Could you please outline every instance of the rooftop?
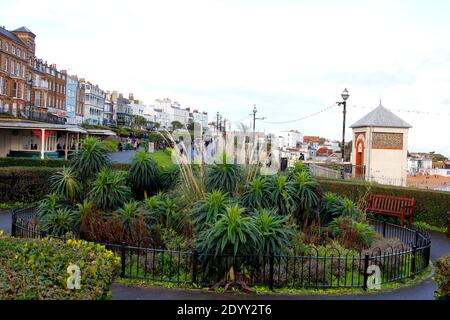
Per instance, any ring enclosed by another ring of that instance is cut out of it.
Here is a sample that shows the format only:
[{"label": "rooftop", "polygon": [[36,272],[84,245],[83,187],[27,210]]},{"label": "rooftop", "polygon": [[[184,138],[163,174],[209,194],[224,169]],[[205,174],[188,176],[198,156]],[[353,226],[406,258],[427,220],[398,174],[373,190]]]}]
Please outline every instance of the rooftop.
[{"label": "rooftop", "polygon": [[403,128],[411,128],[412,126],[389,110],[382,106],[380,101],[380,105],[362,118],[350,126],[350,128],[369,127],[382,127]]}]

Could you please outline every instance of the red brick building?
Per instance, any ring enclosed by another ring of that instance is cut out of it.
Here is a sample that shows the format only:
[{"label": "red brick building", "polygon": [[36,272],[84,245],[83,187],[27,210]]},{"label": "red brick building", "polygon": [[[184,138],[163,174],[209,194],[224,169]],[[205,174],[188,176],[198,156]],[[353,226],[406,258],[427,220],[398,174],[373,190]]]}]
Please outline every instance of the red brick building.
[{"label": "red brick building", "polygon": [[34,34],[24,27],[11,31],[6,30],[4,27],[0,27],[0,112],[5,112],[10,113],[16,116],[25,111],[26,103],[29,99],[29,85],[27,80],[30,78],[30,67],[32,59],[34,55]]}]

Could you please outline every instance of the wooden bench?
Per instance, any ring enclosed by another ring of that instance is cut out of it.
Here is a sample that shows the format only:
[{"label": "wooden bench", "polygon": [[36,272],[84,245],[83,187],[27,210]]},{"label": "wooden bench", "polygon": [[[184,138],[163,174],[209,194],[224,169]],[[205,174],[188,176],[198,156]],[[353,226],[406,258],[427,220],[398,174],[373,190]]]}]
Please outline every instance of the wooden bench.
[{"label": "wooden bench", "polygon": [[370,194],[366,211],[371,213],[390,216],[399,217],[402,225],[404,225],[405,218],[408,218],[409,224],[412,224],[413,214],[413,207],[415,202],[415,198],[406,198],[391,196],[375,194]]}]

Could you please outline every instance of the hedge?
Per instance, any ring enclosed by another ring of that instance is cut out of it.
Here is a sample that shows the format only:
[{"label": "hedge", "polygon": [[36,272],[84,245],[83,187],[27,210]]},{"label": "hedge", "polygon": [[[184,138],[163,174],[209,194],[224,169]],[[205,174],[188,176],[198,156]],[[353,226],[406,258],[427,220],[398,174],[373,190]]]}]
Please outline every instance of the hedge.
[{"label": "hedge", "polygon": [[[57,168],[61,168],[65,166],[69,166],[71,162],[70,160],[41,159],[23,158],[0,158],[0,168],[5,167],[44,167]],[[128,170],[131,164],[123,163],[112,163],[112,167],[119,170]]]},{"label": "hedge", "polygon": [[44,159],[22,158],[0,158],[0,167],[13,167],[11,166],[18,167],[59,167],[68,166],[71,162],[68,160]]},{"label": "hedge", "polygon": [[5,167],[0,169],[0,202],[22,202],[31,203],[42,199],[47,194],[50,192],[50,185],[49,180],[51,176],[60,170],[59,168],[33,167]]},{"label": "hedge", "polygon": [[[50,238],[40,239],[28,239],[5,237],[0,234],[0,300],[45,300],[49,299],[66,300],[82,300],[105,299],[111,298],[110,286],[119,271],[120,259],[103,246],[85,241],[68,240],[64,242],[60,240]],[[69,276],[67,269],[72,263],[80,268],[80,289],[67,289],[67,280]]]},{"label": "hedge", "polygon": [[395,196],[413,198],[416,200],[414,207],[414,221],[419,221],[427,223],[432,226],[443,227],[447,227],[447,212],[450,211],[450,192],[428,190],[403,187],[389,186],[371,183],[346,180],[344,181],[319,178],[318,180],[323,190],[335,193],[349,198],[355,201],[359,201],[360,197],[367,193],[390,195]]},{"label": "hedge", "polygon": [[435,281],[437,282],[438,288],[435,293],[435,297],[440,300],[450,300],[450,255],[439,258],[436,264],[436,272]]}]

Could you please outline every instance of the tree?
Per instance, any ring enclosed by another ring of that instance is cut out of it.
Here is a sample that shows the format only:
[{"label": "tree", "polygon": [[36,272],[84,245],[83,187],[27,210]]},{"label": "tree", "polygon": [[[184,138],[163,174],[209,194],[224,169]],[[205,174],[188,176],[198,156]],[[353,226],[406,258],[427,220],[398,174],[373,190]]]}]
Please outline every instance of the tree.
[{"label": "tree", "polygon": [[132,124],[132,128],[135,129],[141,129],[146,126],[147,122],[147,121],[143,116],[135,115],[133,117]]},{"label": "tree", "polygon": [[159,127],[160,129],[161,125],[159,122],[155,122],[154,127],[158,129]]},{"label": "tree", "polygon": [[176,121],[172,121],[171,123],[172,127],[174,130],[178,129],[182,129],[184,126],[181,122],[174,120]]}]

